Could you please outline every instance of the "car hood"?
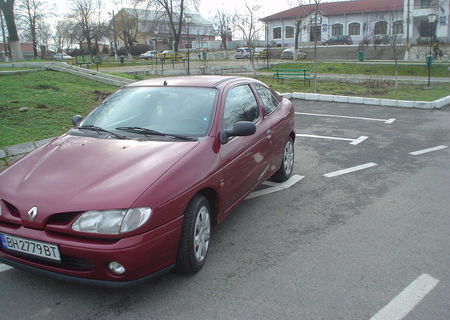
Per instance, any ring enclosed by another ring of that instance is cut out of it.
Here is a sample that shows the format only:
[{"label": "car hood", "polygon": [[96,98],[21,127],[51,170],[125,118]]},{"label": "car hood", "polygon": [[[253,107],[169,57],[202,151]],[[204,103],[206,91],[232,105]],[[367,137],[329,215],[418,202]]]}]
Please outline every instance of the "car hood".
[{"label": "car hood", "polygon": [[196,147],[199,142],[147,141],[100,139],[94,138],[65,135],[36,150],[10,167],[0,174],[0,197],[17,207],[22,214],[27,212],[36,205],[41,211],[50,213],[118,208],[127,208],[150,186],[177,162]]}]

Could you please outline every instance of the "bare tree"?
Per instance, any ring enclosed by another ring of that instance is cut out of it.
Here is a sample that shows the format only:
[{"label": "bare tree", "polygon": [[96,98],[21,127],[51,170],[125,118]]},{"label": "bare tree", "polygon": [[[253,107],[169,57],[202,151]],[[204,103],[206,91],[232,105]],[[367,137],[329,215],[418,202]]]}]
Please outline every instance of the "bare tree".
[{"label": "bare tree", "polygon": [[9,43],[13,60],[18,61],[23,60],[23,56],[19,40],[15,18],[14,6],[15,0],[0,0],[0,9],[3,13],[4,18],[7,26],[9,37]]},{"label": "bare tree", "polygon": [[179,46],[186,12],[189,12],[189,8],[197,8],[199,0],[134,0],[135,3],[146,3],[149,8],[153,7],[164,12],[165,17],[167,17],[170,31],[173,37],[174,43],[174,49],[177,53]]},{"label": "bare tree", "polygon": [[320,0],[309,0],[310,2],[310,11],[311,13],[314,17],[314,29],[312,35],[313,33],[314,41],[313,62],[313,93],[316,93],[317,89],[317,71],[318,67],[317,58],[317,25],[318,17],[320,6]]},{"label": "bare tree", "polygon": [[250,51],[250,61],[253,71],[255,70],[253,55],[255,44],[255,40],[257,40],[259,32],[262,30],[262,26],[258,23],[257,12],[261,6],[257,5],[250,5],[247,3],[245,3],[245,14],[235,14],[232,23],[235,28],[242,32],[243,38],[247,45]]},{"label": "bare tree", "polygon": [[229,14],[223,11],[224,10],[217,9],[216,13],[214,17],[214,24],[215,28],[217,31],[222,43],[221,45],[223,49],[227,50],[228,49],[227,44],[227,40],[229,39],[231,31],[233,17]]},{"label": "bare tree", "polygon": [[38,25],[43,25],[43,21],[49,14],[47,11],[46,3],[42,1],[36,0],[19,0],[17,4],[17,16],[23,24],[26,35],[30,40],[32,44],[33,50],[33,55],[36,60],[38,53],[38,40],[37,36],[38,32]]},{"label": "bare tree", "polygon": [[[79,29],[80,27],[81,34],[83,37],[83,39],[79,39],[86,41],[87,46],[89,54],[93,53],[92,47],[92,43],[94,39],[94,33],[95,21],[94,23],[95,15],[95,8],[93,0],[71,0],[72,5],[71,16],[76,22]],[[80,45],[82,45],[81,41],[80,41]]]},{"label": "bare tree", "polygon": [[134,45],[137,41],[136,40],[139,29],[139,11],[135,8],[129,10],[124,9],[118,12],[115,16],[116,24],[116,28],[119,38],[124,42],[127,53],[131,55],[130,47]]},{"label": "bare tree", "polygon": [[67,18],[56,23],[53,39],[56,48],[56,52],[62,52],[66,50],[72,46],[75,40],[74,36],[71,31],[73,30],[72,26],[73,22]]}]

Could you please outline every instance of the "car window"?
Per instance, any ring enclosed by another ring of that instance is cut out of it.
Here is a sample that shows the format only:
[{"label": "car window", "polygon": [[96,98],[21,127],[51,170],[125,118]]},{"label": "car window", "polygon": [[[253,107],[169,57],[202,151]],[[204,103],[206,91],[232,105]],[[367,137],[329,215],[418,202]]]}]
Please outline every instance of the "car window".
[{"label": "car window", "polygon": [[224,110],[223,123],[224,129],[228,130],[233,128],[234,124],[239,121],[249,121],[256,122],[259,118],[259,109],[255,97],[253,93],[248,85],[242,85],[236,87],[229,90],[226,98]]},{"label": "car window", "polygon": [[258,94],[259,94],[263,102],[265,110],[266,110],[267,114],[269,114],[274,110],[276,109],[279,103],[279,101],[276,96],[273,95],[271,91],[267,88],[261,85],[256,84],[256,86]]}]

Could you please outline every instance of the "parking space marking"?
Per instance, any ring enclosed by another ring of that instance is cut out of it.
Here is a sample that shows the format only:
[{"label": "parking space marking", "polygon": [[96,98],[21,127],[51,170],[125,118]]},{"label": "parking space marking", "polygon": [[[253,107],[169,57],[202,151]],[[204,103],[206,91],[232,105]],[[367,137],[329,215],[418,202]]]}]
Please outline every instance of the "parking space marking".
[{"label": "parking space marking", "polygon": [[442,145],[434,147],[425,149],[412,152],[408,153],[411,155],[420,155],[422,154],[431,152],[447,148],[449,146]]},{"label": "parking space marking", "polygon": [[6,271],[11,269],[13,268],[9,266],[4,264],[0,264],[0,272]]},{"label": "parking space marking", "polygon": [[345,116],[339,115],[323,114],[309,113],[295,112],[295,114],[302,115],[306,115],[323,117],[327,117],[342,118],[359,120],[374,121],[383,122],[386,124],[391,124],[396,120],[395,118],[385,119],[369,118],[363,117]]},{"label": "parking space marking", "polygon": [[[304,178],[304,176],[296,175],[293,176],[287,180],[281,183],[275,183],[272,187],[261,190],[258,190],[253,192],[246,197],[246,200],[251,199],[268,194],[280,191],[291,187],[300,181]],[[271,182],[269,185],[272,184]]]},{"label": "parking space marking", "polygon": [[358,171],[372,167],[377,166],[377,164],[372,162],[364,164],[340,170],[337,171],[324,174],[325,177],[329,178],[334,177],[345,174],[353,172]]},{"label": "parking space marking", "polygon": [[402,319],[413,309],[440,281],[427,274],[423,274],[411,283],[398,295],[387,305],[371,318],[370,320],[379,320]]},{"label": "parking space marking", "polygon": [[324,136],[307,134],[296,134],[297,137],[317,138],[324,139],[336,140],[345,141],[350,141],[350,144],[355,145],[359,144],[360,143],[368,138],[367,136],[361,136],[355,139],[349,138],[344,138],[328,136]]}]

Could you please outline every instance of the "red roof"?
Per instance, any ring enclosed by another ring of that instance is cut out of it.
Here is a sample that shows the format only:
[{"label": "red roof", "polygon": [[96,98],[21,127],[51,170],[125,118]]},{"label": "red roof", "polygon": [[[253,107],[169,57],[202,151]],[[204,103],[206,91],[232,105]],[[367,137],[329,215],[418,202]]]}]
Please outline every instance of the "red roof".
[{"label": "red roof", "polygon": [[[375,12],[398,11],[403,10],[404,3],[403,0],[354,0],[352,1],[328,2],[319,4],[319,10],[323,15],[328,16],[347,14],[351,14]],[[312,5],[307,4],[296,7],[265,17],[259,20],[265,21],[292,18],[303,17],[314,11],[316,5],[310,4]]]}]

